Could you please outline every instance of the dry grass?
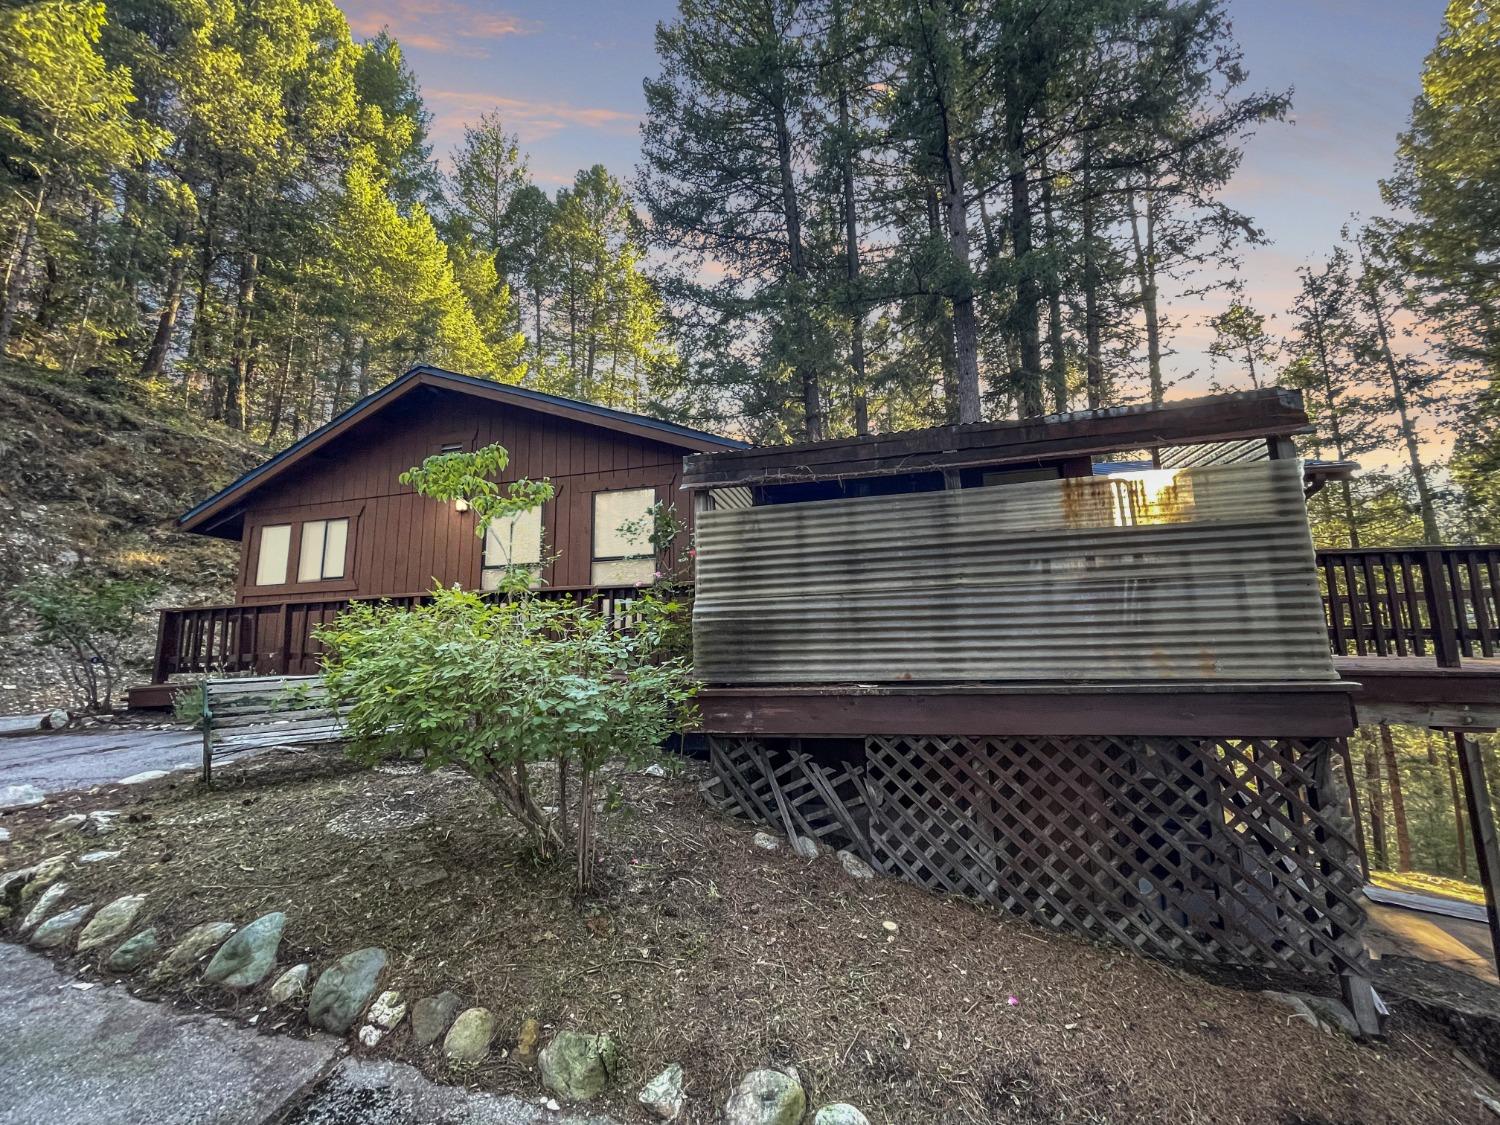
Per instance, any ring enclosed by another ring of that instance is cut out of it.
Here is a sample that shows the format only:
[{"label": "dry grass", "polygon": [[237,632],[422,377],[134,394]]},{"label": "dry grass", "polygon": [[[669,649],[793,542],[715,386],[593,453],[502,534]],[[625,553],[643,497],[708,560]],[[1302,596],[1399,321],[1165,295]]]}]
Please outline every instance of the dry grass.
[{"label": "dry grass", "polygon": [[[597,894],[575,902],[566,864],[539,867],[466,777],[394,767],[365,772],[306,755],[262,761],[212,793],[187,784],[138,796],[99,792],[5,818],[15,835],[8,864],[99,844],[43,838],[44,824],[69,810],[139,801],[107,845],[125,850],[117,863],[72,871],[73,900],[148,891],[146,919],[174,936],[200,921],[286,909],[290,918],[281,960],[323,963],[352,948],[379,944],[391,953],[390,982],[412,998],[447,988],[500,1014],[500,1047],[511,1047],[523,1019],[615,1034],[625,1050],[626,1074],[605,1108],[627,1120],[643,1120],[632,1092],[670,1060],[683,1062],[688,1076],[688,1121],[714,1121],[731,1085],[751,1066],[795,1063],[815,1105],[843,1099],[864,1107],[874,1122],[1112,1122],[1417,1123],[1485,1120],[1469,1074],[1439,1032],[1407,1016],[1387,1046],[1363,1047],[1316,1032],[1256,993],[1228,989],[1109,948],[1037,930],[989,910],[887,880],[857,884],[832,862],[755,849],[750,827],[713,814],[697,797],[693,779],[614,775],[619,807],[606,816]],[[541,1091],[532,1065],[509,1055],[455,1077],[401,1029],[380,1047],[437,1075],[531,1096]],[[261,1003],[186,985],[178,998],[254,1015]],[[260,1019],[297,1032],[300,1015]]]},{"label": "dry grass", "polygon": [[1398,872],[1371,870],[1370,877],[1372,884],[1387,889],[1446,897],[1481,906],[1485,905],[1484,891],[1480,884],[1419,872]]}]

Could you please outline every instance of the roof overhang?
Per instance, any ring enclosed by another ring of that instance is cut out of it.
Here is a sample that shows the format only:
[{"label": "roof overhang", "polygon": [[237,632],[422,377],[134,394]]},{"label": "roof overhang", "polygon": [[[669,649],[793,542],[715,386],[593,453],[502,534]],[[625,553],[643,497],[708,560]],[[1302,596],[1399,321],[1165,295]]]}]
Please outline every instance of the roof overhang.
[{"label": "roof overhang", "polygon": [[182,531],[223,536],[233,524],[241,506],[253,493],[276,480],[357,425],[423,387],[448,391],[651,440],[690,453],[746,449],[748,444],[665,421],[423,365],[415,368],[355,403],[325,424],[178,517],[177,526]]},{"label": "roof overhang", "polygon": [[938,427],[897,433],[792,445],[708,452],[686,458],[683,487],[691,489],[843,479],[1023,462],[1032,462],[1183,445],[1289,437],[1314,432],[1298,391],[1266,389],[1151,405],[1084,411],[1023,420]]}]

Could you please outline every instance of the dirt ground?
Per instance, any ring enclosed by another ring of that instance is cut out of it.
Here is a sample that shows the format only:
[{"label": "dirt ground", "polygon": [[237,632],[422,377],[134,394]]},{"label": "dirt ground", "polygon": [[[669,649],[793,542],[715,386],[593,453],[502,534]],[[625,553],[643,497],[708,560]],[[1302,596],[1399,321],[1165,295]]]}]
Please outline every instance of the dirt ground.
[{"label": "dirt ground", "polygon": [[[362,771],[324,754],[278,755],[227,771],[211,792],[185,780],[140,791],[102,789],[0,817],[14,837],[2,855],[6,869],[50,855],[118,847],[120,860],[71,869],[69,900],[101,903],[129,891],[149,894],[139,925],[158,925],[170,941],[198,922],[284,910],[290,915],[280,962],[312,961],[315,971],[347,950],[378,944],[391,954],[388,982],[412,999],[447,988],[500,1014],[496,1053],[481,1067],[453,1075],[434,1053],[416,1049],[405,1024],[375,1051],[410,1061],[436,1077],[533,1097],[543,1092],[533,1065],[509,1052],[523,1021],[613,1034],[624,1049],[625,1074],[601,1107],[629,1121],[646,1121],[633,1093],[672,1060],[685,1065],[689,1102],[683,1121],[714,1122],[736,1080],[753,1066],[795,1064],[814,1105],[848,1100],[877,1122],[1241,1122],[1336,1125],[1494,1120],[1473,1094],[1478,1079],[1438,1028],[1399,1008],[1389,1043],[1365,1047],[1317,1032],[1259,993],[1223,987],[1109,947],[1051,933],[984,908],[888,880],[852,881],[830,857],[810,860],[753,846],[754,828],[711,812],[698,795],[695,763],[675,777],[613,774],[595,894],[576,902],[568,862],[539,867],[518,835],[464,775],[395,765]],[[232,1011],[267,1031],[301,1032],[301,1013],[265,1012],[263,994],[233,997],[188,982],[166,999]],[[124,809],[119,829],[104,838],[45,835],[60,815],[96,808]]]}]

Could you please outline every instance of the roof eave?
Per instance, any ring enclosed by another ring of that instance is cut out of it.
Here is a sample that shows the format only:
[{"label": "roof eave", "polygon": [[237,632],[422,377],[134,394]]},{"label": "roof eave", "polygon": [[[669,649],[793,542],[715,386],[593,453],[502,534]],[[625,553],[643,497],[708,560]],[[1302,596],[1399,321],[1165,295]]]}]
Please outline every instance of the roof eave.
[{"label": "roof eave", "polygon": [[477,378],[420,364],[349,408],[178,517],[175,524],[182,532],[213,535],[212,526],[257,487],[263,486],[373,412],[421,385],[470,394],[544,413],[569,417],[579,422],[634,435],[692,453],[715,452],[748,448],[746,443],[652,419]]}]

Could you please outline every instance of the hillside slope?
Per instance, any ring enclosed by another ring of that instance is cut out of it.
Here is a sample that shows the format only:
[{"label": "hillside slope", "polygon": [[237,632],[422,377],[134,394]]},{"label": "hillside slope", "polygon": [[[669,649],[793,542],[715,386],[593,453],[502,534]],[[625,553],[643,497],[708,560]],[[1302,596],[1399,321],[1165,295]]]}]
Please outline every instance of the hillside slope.
[{"label": "hillside slope", "polygon": [[[20,581],[81,566],[117,576],[150,577],[163,586],[155,605],[188,604],[225,599],[230,593],[238,552],[233,544],[178,533],[171,527],[174,517],[263,459],[265,451],[235,432],[189,417],[172,402],[145,398],[142,392],[113,383],[100,386],[21,363],[0,361],[0,714],[75,703],[59,670],[48,665],[28,642],[25,620],[9,602],[8,595]],[[126,678],[131,681],[145,669],[155,628],[154,618],[146,618],[133,654],[140,663]]]}]

